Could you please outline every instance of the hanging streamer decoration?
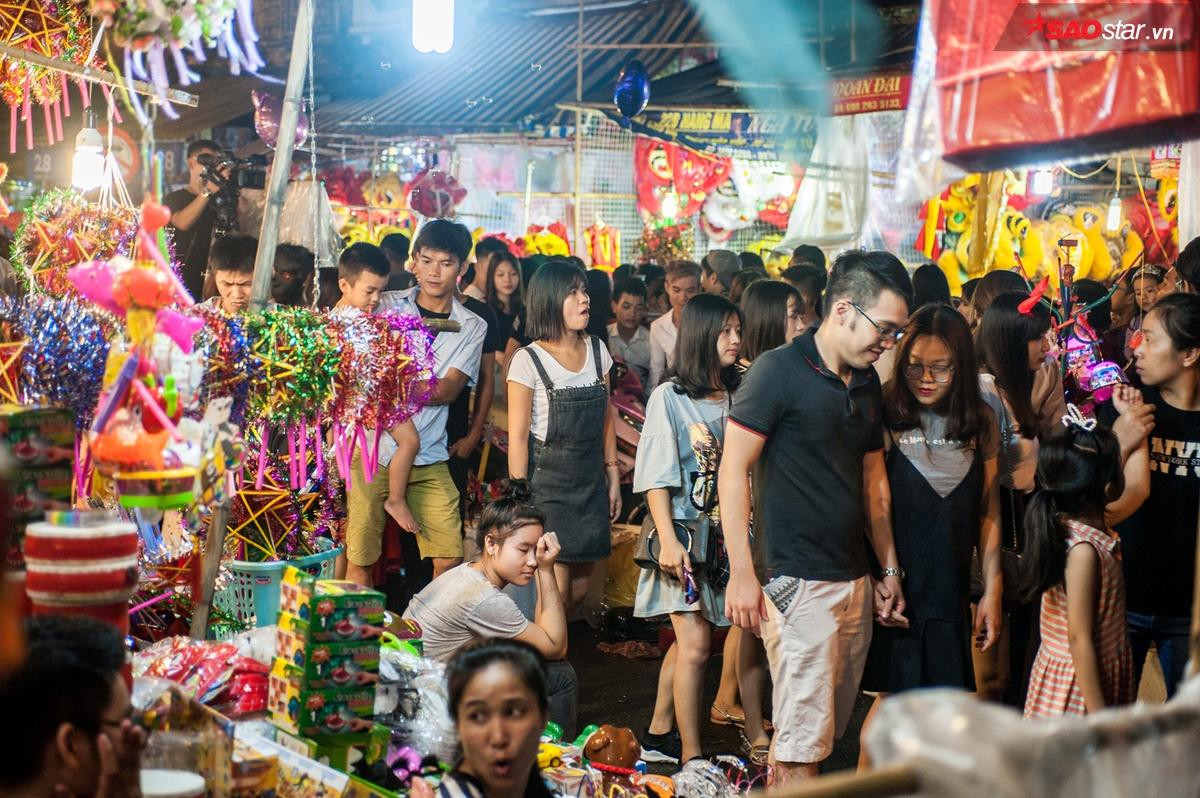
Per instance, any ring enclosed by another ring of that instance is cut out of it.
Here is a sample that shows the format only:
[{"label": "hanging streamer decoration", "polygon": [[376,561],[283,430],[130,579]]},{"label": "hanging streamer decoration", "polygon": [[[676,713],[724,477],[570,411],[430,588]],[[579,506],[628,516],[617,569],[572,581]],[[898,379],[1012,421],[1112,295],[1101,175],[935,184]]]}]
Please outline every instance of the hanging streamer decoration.
[{"label": "hanging streamer decoration", "polygon": [[228,60],[231,74],[238,75],[244,71],[254,73],[266,65],[256,46],[258,39],[253,23],[251,0],[160,0],[151,4],[141,0],[92,0],[91,11],[111,29],[115,43],[124,48],[124,75],[127,82],[129,100],[143,125],[149,119],[131,83],[135,79],[145,80],[154,86],[160,106],[168,118],[179,118],[167,99],[169,84],[167,57],[171,59],[181,85],[191,85],[202,77],[187,66],[184,53],[185,49],[198,61],[206,61],[205,48],[215,47],[219,56]]},{"label": "hanging streamer decoration", "polygon": [[204,325],[197,337],[196,348],[205,355],[205,378],[201,381],[198,413],[213,400],[222,397],[229,397],[232,401],[229,420],[240,428],[245,421],[251,384],[257,379],[260,361],[252,356],[243,319],[229,315],[208,305],[198,304],[191,309],[191,314],[202,320]]},{"label": "hanging streamer decoration", "polygon": [[[0,43],[61,61],[100,68],[104,65],[92,52],[93,38],[88,17],[70,0],[0,0]],[[26,149],[34,147],[34,104],[42,107],[47,144],[51,146],[64,139],[62,118],[72,114],[66,73],[11,59],[0,59],[0,99],[9,106],[9,152],[16,152],[18,130],[23,126]],[[77,82],[84,107],[90,106],[90,96],[82,79]]]},{"label": "hanging streamer decoration", "polygon": [[289,484],[294,490],[307,480],[305,451],[309,421],[315,421],[315,413],[332,399],[339,354],[332,346],[333,339],[326,325],[326,318],[305,308],[280,307],[247,317],[246,327],[253,358],[257,359],[261,373],[250,389],[249,416],[259,424],[260,444],[255,484],[260,490],[264,483],[268,439],[271,427],[281,427],[287,436],[289,456]]}]

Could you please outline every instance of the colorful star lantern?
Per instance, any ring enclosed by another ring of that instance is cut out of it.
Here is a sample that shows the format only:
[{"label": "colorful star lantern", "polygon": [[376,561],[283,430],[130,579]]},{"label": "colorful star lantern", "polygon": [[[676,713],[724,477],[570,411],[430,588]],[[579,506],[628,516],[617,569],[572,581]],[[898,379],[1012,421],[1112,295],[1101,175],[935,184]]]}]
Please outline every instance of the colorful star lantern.
[{"label": "colorful star lantern", "polygon": [[201,319],[205,325],[197,335],[196,349],[205,355],[205,376],[202,382],[198,404],[199,408],[207,406],[212,400],[228,396],[232,401],[229,420],[240,427],[244,423],[251,383],[258,378],[259,359],[252,358],[243,320],[204,304],[198,304],[189,309],[189,314]]},{"label": "colorful star lantern", "polygon": [[303,522],[306,515],[312,515],[317,508],[319,493],[312,491],[292,491],[280,476],[282,469],[272,463],[263,468],[263,487],[246,485],[235,494],[227,535],[227,544],[235,549],[234,556],[239,559],[251,561],[270,561],[307,555],[313,552],[312,526],[307,528]]},{"label": "colorful star lantern", "polygon": [[138,223],[137,210],[128,208],[114,207],[104,208],[86,201],[80,193],[67,189],[54,189],[41,194],[26,213],[16,235],[12,250],[12,262],[17,275],[27,291],[59,297],[77,295],[76,289],[66,275],[67,269],[89,260],[105,260],[117,255],[129,255],[133,248]]},{"label": "colorful star lantern", "polygon": [[20,403],[20,385],[21,357],[27,343],[25,339],[19,335],[10,321],[0,322],[0,401],[15,404]]},{"label": "colorful star lantern", "polygon": [[[0,43],[46,57],[81,65],[87,61],[92,45],[90,19],[69,0],[0,0]],[[15,152],[19,119],[24,124],[26,149],[33,148],[33,121],[32,104],[42,106],[48,145],[64,140],[62,118],[71,114],[67,77],[65,73],[13,59],[2,59],[0,63],[0,99],[10,107],[10,152]],[[84,107],[90,106],[90,93],[84,81],[77,82]],[[94,56],[89,66],[103,68],[103,61]]]}]

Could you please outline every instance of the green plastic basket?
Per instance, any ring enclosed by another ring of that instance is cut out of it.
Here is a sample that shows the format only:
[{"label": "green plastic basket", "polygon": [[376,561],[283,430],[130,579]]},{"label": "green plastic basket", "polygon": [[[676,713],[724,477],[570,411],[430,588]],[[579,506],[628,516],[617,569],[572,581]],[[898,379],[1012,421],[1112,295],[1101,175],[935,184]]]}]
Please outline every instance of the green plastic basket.
[{"label": "green plastic basket", "polygon": [[322,579],[333,578],[336,558],[344,549],[338,547],[291,560],[262,562],[233,561],[229,566],[230,580],[227,586],[215,594],[214,602],[217,607],[231,614],[249,627],[267,626],[276,622],[280,601],[280,581],[285,568],[290,565]]}]

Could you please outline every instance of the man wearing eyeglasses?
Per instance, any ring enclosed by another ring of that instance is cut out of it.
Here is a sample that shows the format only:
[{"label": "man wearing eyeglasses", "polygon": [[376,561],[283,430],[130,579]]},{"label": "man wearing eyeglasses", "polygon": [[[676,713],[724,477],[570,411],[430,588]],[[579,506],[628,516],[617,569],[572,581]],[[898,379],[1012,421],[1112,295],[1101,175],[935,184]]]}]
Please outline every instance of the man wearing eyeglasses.
[{"label": "man wearing eyeglasses", "polygon": [[[832,267],[821,325],[757,359],[735,395],[718,480],[723,527],[732,571],[726,594],[726,615],[737,625],[763,636],[774,684],[775,735],[770,756],[777,785],[814,775],[845,729],[856,697],[874,622],[906,627],[901,569],[892,537],[889,489],[884,462],[881,386],[873,364],[901,338],[909,312],[907,293],[894,276],[900,261],[888,253],[852,251],[841,254]],[[768,583],[764,588],[755,577],[748,532],[751,501],[750,474],[761,459],[763,467],[754,484],[763,512],[755,518],[756,534],[766,534]],[[863,533],[867,532],[881,570],[873,582]]]},{"label": "man wearing eyeglasses", "polygon": [[26,657],[19,667],[0,678],[0,704],[9,715],[13,733],[7,735],[4,754],[0,758],[0,795],[59,798],[64,796],[122,798],[140,796],[139,762],[146,735],[130,720],[130,695],[121,673],[125,660],[124,640],[114,627],[87,617],[38,616],[26,624]]}]

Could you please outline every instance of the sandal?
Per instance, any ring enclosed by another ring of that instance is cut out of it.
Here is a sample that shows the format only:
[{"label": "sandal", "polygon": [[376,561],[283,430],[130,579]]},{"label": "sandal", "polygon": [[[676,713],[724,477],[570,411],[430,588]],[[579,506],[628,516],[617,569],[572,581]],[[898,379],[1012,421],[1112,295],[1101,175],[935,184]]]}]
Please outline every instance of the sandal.
[{"label": "sandal", "polygon": [[767,766],[769,758],[770,744],[755,745],[743,734],[739,733],[742,746],[742,751],[746,754],[749,761],[756,766],[763,767]]},{"label": "sandal", "polygon": [[[715,725],[732,726],[743,729],[745,725],[745,716],[735,716],[728,713],[714,703],[710,708],[710,722]],[[774,733],[774,727],[771,719],[763,718],[763,731],[769,735]]]},{"label": "sandal", "polygon": [[715,725],[728,726],[734,726],[739,728],[743,728],[745,723],[745,716],[734,716],[722,709],[714,703],[710,708],[710,722]]}]

